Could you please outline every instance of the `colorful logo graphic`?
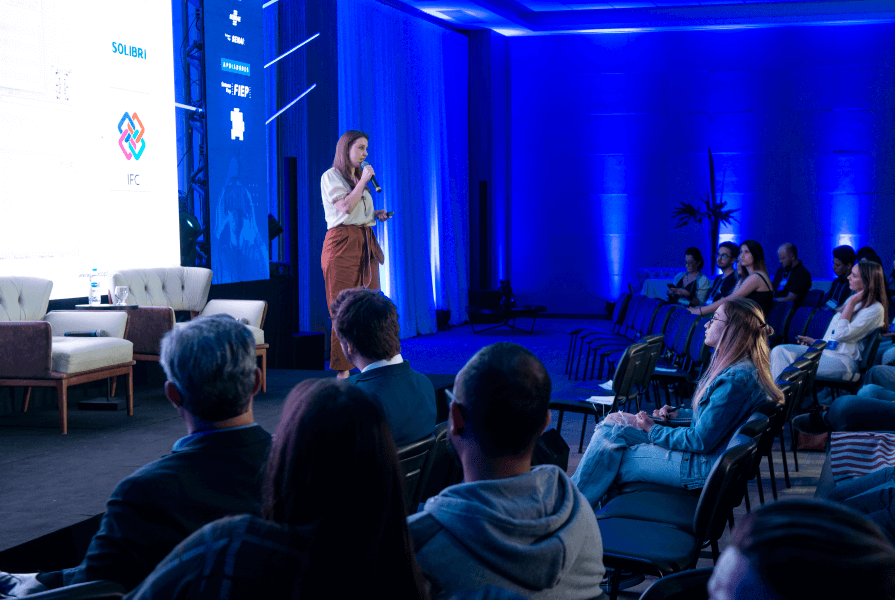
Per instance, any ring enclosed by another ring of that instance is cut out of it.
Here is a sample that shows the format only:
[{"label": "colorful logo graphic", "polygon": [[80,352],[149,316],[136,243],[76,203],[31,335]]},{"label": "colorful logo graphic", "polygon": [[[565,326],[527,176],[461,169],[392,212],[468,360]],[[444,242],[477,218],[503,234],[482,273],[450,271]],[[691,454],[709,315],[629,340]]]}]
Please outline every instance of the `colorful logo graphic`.
[{"label": "colorful logo graphic", "polygon": [[145,129],[137,113],[130,114],[126,111],[118,125],[118,130],[121,134],[118,141],[120,149],[128,160],[134,159],[139,160],[143,153],[146,145],[143,137]]}]

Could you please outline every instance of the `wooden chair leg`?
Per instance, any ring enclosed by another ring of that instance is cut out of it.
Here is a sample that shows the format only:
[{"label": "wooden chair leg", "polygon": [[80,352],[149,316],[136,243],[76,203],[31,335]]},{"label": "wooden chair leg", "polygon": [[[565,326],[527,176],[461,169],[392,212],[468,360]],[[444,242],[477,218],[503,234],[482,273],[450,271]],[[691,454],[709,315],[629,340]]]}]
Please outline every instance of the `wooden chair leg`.
[{"label": "wooden chair leg", "polygon": [[67,394],[68,388],[67,381],[63,379],[58,381],[56,386],[57,388],[57,393],[60,416],[60,426],[62,434],[67,434]]},{"label": "wooden chair leg", "polygon": [[125,376],[126,380],[126,398],[127,412],[128,416],[133,416],[133,367],[129,371]]},{"label": "wooden chair leg", "polygon": [[29,386],[25,388],[23,408],[22,412],[27,412],[29,405],[32,388]]},{"label": "wooden chair leg", "polygon": [[111,379],[111,395],[113,398],[116,394],[117,382],[117,376],[116,376],[112,378]]}]

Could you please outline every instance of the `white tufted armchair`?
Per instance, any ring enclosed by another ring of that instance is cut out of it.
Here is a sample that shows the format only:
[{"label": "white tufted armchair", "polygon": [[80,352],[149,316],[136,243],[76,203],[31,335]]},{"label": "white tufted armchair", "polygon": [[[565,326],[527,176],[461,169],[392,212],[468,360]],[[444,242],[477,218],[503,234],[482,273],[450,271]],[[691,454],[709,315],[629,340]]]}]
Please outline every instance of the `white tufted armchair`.
[{"label": "white tufted armchair", "polygon": [[[98,312],[94,311],[47,311],[52,282],[40,278],[0,276],[0,386],[26,387],[23,411],[27,411],[32,386],[57,388],[61,433],[67,433],[67,391],[70,386],[125,375],[127,381],[126,390],[127,414],[133,415],[133,397],[132,372],[134,363],[132,342],[126,340],[128,317],[127,311]],[[65,337],[65,332],[104,330],[106,337]]]},{"label": "white tufted armchair", "polygon": [[131,322],[129,338],[134,344],[135,359],[159,361],[160,345],[162,337],[175,326],[174,311],[190,311],[191,318],[220,313],[227,314],[247,325],[252,332],[256,342],[256,355],[261,359],[262,381],[262,391],[266,392],[267,354],[269,344],[265,343],[263,328],[267,310],[267,302],[260,300],[217,300],[207,301],[212,281],[212,270],[195,267],[173,267],[120,270],[111,275],[111,287],[125,285],[129,287],[128,303],[138,304],[140,308],[131,312]]},{"label": "white tufted armchair", "polygon": [[172,267],[167,268],[150,268],[119,270],[111,274],[111,287],[126,285],[129,290],[127,302],[141,307],[131,312],[131,321],[128,338],[134,345],[134,356],[136,360],[159,361],[161,339],[175,324],[174,310],[190,311],[193,318],[205,307],[211,284],[212,270],[195,267]]}]

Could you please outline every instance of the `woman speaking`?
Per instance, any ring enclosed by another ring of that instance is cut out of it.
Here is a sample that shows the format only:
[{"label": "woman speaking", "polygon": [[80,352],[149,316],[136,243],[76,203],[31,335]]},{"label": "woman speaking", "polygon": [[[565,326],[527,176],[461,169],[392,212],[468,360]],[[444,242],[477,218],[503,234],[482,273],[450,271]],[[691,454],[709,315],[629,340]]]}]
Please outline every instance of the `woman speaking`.
[{"label": "woman speaking", "polygon": [[[384,221],[389,218],[384,210],[374,210],[371,195],[366,186],[375,174],[371,166],[360,167],[368,153],[368,136],[361,131],[349,130],[342,135],[337,144],[333,166],[321,176],[321,191],[325,217],[328,229],[323,246],[321,262],[325,283],[328,307],[343,289],[362,287],[380,290],[379,267],[385,260],[372,228],[376,219]],[[338,378],[347,377],[353,366],[344,355],[334,328],[331,335],[331,352],[330,369],[338,371]]]}]

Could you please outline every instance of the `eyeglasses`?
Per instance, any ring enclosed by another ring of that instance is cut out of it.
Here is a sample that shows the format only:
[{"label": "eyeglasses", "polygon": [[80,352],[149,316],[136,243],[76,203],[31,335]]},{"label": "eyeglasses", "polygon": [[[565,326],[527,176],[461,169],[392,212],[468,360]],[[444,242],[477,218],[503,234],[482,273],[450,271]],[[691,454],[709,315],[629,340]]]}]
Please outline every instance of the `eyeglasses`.
[{"label": "eyeglasses", "polygon": [[729,254],[720,254],[719,253],[718,258],[731,258],[731,255]]},{"label": "eyeglasses", "polygon": [[459,408],[460,412],[464,419],[467,419],[466,409],[465,405],[461,402],[459,400],[455,395],[450,389],[445,389],[445,393],[448,398],[450,404],[451,401],[456,402]]},{"label": "eyeglasses", "polygon": [[716,318],[718,317],[714,313],[707,323],[710,324],[716,321],[720,323],[726,323],[727,321]]},{"label": "eyeglasses", "polygon": [[698,263],[695,262],[697,261],[685,261],[685,264],[688,266],[692,266]]}]

